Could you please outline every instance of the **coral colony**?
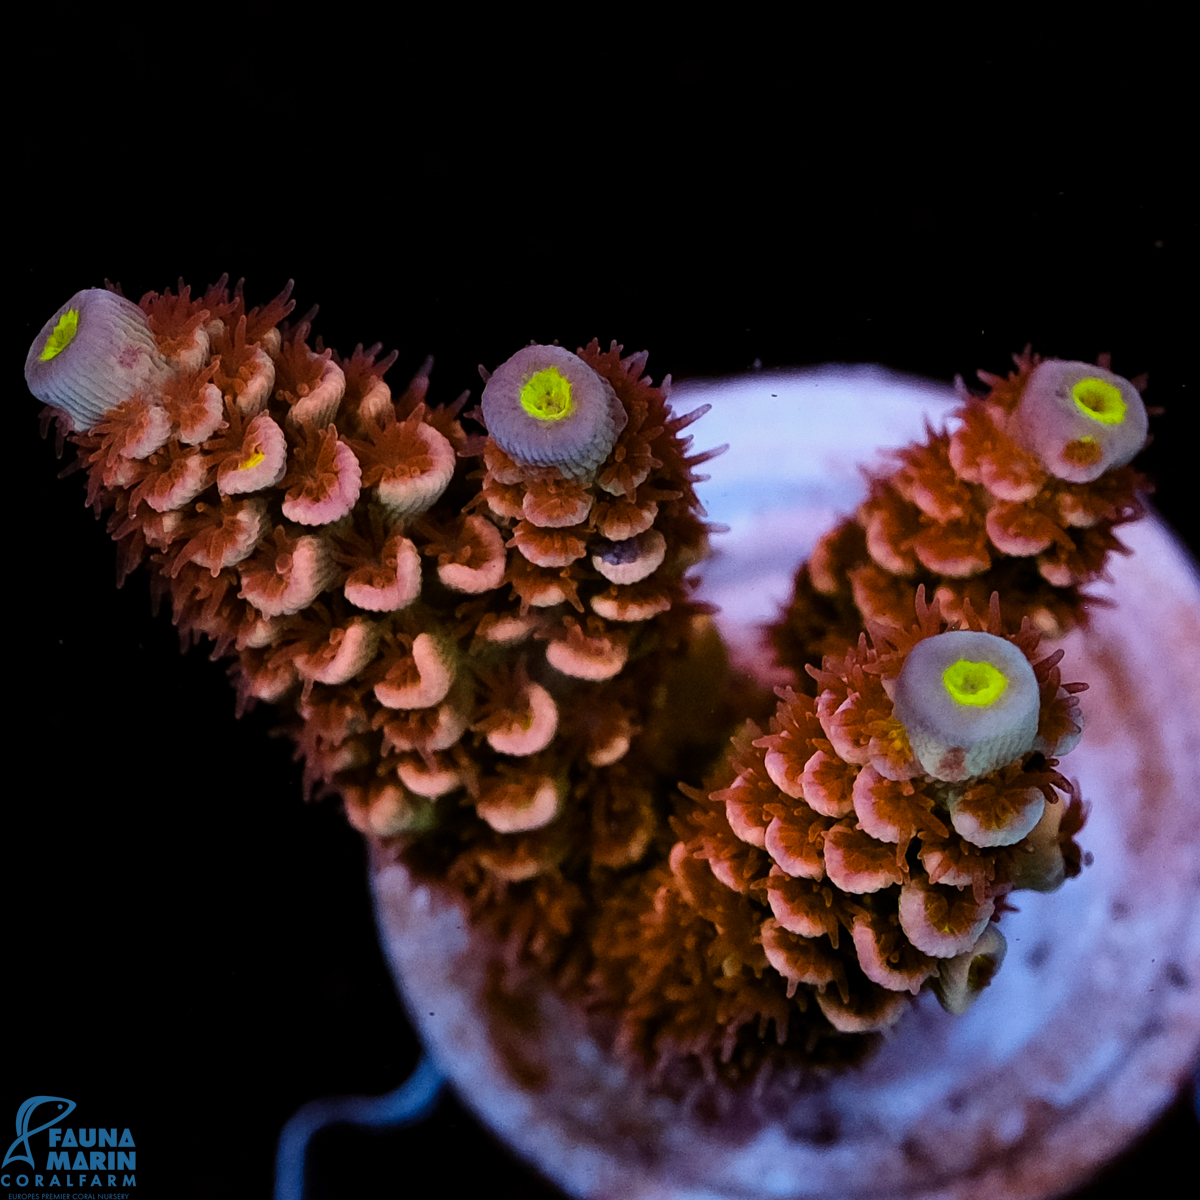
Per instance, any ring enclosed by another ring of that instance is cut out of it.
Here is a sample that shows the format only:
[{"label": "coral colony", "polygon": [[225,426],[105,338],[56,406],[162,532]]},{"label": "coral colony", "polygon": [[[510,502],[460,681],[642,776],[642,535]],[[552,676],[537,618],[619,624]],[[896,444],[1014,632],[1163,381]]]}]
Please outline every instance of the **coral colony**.
[{"label": "coral colony", "polygon": [[733,669],[687,575],[708,549],[690,438],[680,434],[701,413],[673,416],[641,353],[529,345],[486,376],[479,407],[429,404],[426,368],[396,397],[382,377],[394,358],[309,348],[307,320],[288,327],[289,292],[254,310],[222,280],[195,300],[187,287],[132,303],[113,290],[82,290],[51,317],[29,351],[25,378],[88,474],[88,499],[118,542],[122,574],[149,560],[186,642],[204,636],[229,658],[240,701],[279,704],[313,791],[340,795],[352,825],[457,893],[511,956],[607,1021],[618,1048],[660,1071],[683,1062],[733,1078],[772,1055],[813,1062],[851,1059],[929,988],[951,1012],[962,1012],[1002,963],[1006,945],[997,923],[1014,889],[1052,890],[1079,871],[1083,800],[1057,765],[1080,738],[1079,683],[1062,683],[1055,653],[1039,646],[1085,620],[1083,587],[1102,573],[1116,525],[1141,515],[1145,480],[1128,464],[1147,439],[1139,387],[1099,366],[1021,355],[1008,378],[981,374],[987,394],[964,396],[953,427],[901,452],[856,513],[821,541],[770,638],[795,684],[772,697]]}]

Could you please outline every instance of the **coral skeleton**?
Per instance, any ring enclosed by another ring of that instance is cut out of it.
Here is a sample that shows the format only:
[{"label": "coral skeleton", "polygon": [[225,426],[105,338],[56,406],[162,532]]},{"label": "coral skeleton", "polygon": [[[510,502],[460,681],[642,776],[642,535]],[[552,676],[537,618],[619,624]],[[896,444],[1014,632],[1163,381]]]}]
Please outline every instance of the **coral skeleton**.
[{"label": "coral skeleton", "polygon": [[88,473],[87,503],[107,515],[123,574],[148,561],[186,642],[205,637],[231,659],[240,704],[278,703],[313,793],[340,795],[350,822],[422,874],[456,890],[512,957],[533,963],[551,984],[611,1022],[618,1047],[664,1072],[687,1059],[708,1078],[784,1052],[811,1062],[853,1059],[927,991],[960,1014],[1000,968],[1006,947],[997,923],[1015,889],[1052,890],[1081,869],[1082,796],[1058,765],[1081,737],[1080,683],[1062,683],[1059,651],[1041,644],[1086,620],[1084,586],[1101,576],[1119,524],[1141,515],[1146,482],[1129,464],[1148,434],[1139,387],[1098,366],[1020,355],[1010,377],[983,375],[986,395],[966,394],[951,427],[899,452],[856,513],[821,540],[770,638],[793,683],[774,694],[732,669],[688,572],[706,555],[709,532],[695,489],[704,460],[682,431],[704,411],[678,416],[645,373],[646,354],[531,344],[485,375],[480,407],[430,404],[428,362],[398,396],[382,378],[395,359],[359,347],[347,358],[308,346],[309,322],[289,326],[290,291],[254,310],[224,278],[201,295],[149,293],[136,305],[111,290],[80,291],[49,320],[29,351],[25,377]]}]

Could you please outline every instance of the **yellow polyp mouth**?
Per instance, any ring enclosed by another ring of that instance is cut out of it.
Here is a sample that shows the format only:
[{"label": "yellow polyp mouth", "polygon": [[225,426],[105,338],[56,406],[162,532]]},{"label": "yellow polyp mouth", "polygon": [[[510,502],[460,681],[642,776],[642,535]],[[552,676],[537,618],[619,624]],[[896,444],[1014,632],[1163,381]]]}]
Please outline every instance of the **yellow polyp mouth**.
[{"label": "yellow polyp mouth", "polygon": [[249,470],[261,464],[265,459],[265,453],[259,449],[237,465],[239,470]]},{"label": "yellow polyp mouth", "polygon": [[951,664],[943,674],[943,683],[951,697],[959,704],[982,707],[993,704],[1008,687],[1008,680],[996,667],[986,662],[973,662],[963,659]]},{"label": "yellow polyp mouth", "polygon": [[1077,408],[1086,416],[1106,425],[1120,424],[1126,416],[1127,405],[1118,388],[1102,380],[1095,378],[1086,378],[1076,383],[1072,390],[1072,395]]},{"label": "yellow polyp mouth", "polygon": [[533,418],[543,421],[558,421],[569,415],[574,409],[571,396],[571,384],[556,367],[550,366],[534,374],[521,389],[520,400],[522,408]]},{"label": "yellow polyp mouth", "polygon": [[78,321],[79,315],[77,310],[69,309],[61,316],[39,356],[39,360],[45,362],[55,357],[63,351],[75,337],[78,329]]}]

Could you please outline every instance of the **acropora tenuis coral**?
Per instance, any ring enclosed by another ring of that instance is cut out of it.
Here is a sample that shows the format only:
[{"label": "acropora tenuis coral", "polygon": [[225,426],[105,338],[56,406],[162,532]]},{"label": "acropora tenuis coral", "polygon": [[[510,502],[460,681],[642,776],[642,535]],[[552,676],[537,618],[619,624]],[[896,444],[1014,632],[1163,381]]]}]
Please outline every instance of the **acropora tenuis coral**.
[{"label": "acropora tenuis coral", "polygon": [[985,396],[964,395],[955,426],[900,452],[857,513],[821,541],[771,639],[795,683],[772,697],[729,666],[705,607],[694,600],[688,571],[706,555],[708,530],[694,488],[702,461],[682,432],[701,412],[679,417],[644,373],[646,354],[530,345],[487,374],[479,408],[430,404],[428,369],[393,397],[377,348],[345,357],[308,346],[309,322],[288,326],[289,292],[254,310],[222,280],[200,296],[149,293],[136,306],[113,291],[83,290],[52,316],[28,353],[25,377],[88,474],[88,498],[119,544],[122,572],[148,561],[186,639],[208,638],[230,658],[241,703],[278,703],[315,792],[340,795],[352,825],[463,895],[474,916],[565,991],[615,1020],[618,1044],[661,1067],[693,1054],[708,1073],[743,1046],[843,1057],[896,1020],[923,987],[960,1012],[1002,963],[1005,942],[996,924],[1013,889],[1051,890],[1080,869],[1081,796],[1057,766],[1080,737],[1079,684],[1062,684],[1056,653],[1039,646],[1085,619],[1083,588],[1101,573],[1118,524],[1140,515],[1144,481],[1129,464],[1147,437],[1139,388],[1100,366],[1020,356],[1008,378],[984,375]]}]

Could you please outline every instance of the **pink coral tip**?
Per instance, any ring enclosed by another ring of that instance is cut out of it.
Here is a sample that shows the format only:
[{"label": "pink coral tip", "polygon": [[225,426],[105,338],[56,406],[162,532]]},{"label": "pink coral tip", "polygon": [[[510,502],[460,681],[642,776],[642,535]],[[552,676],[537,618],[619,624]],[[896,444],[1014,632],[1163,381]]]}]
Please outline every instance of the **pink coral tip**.
[{"label": "pink coral tip", "polygon": [[305,534],[281,552],[271,553],[269,548],[242,566],[242,595],[264,616],[269,617],[294,614],[309,606],[336,578],[337,570],[326,544],[316,536]]},{"label": "pink coral tip", "polygon": [[507,556],[502,536],[496,526],[481,515],[473,514],[466,517],[463,523],[463,561],[455,560],[440,562],[437,571],[439,580],[448,588],[465,594],[476,595],[499,587],[503,581],[507,563]]},{"label": "pink coral tip", "polygon": [[[899,953],[886,953],[886,939],[877,932],[868,916],[855,917],[853,928],[853,939],[860,968],[869,980],[890,991],[918,993],[925,980],[938,972],[937,961],[905,947],[897,929],[895,939],[901,943]],[[905,963],[906,956],[910,961]]]},{"label": "pink coral tip", "polygon": [[486,736],[487,743],[498,753],[513,756],[524,756],[539,752],[552,742],[558,727],[558,708],[550,694],[538,684],[529,682],[524,693],[525,710],[514,714],[508,723],[489,730]]},{"label": "pink coral tip", "polygon": [[669,610],[673,604],[665,590],[640,596],[616,585],[605,592],[594,596],[589,605],[597,615],[605,619],[623,623],[634,623],[648,620]]},{"label": "pink coral tip", "polygon": [[379,629],[375,622],[363,616],[352,617],[345,626],[331,630],[326,644],[318,650],[297,658],[296,667],[302,677],[333,686],[348,682],[370,663],[375,655],[379,640]]},{"label": "pink coral tip", "polygon": [[420,594],[422,581],[420,557],[415,545],[401,534],[395,533],[386,541],[378,564],[367,564],[352,571],[344,586],[345,597],[350,603],[372,612],[389,612],[400,611],[412,603]]},{"label": "pink coral tip", "polygon": [[598,572],[613,584],[626,585],[638,582],[654,573],[663,562],[666,555],[666,540],[661,532],[651,529],[637,537],[618,542],[612,542],[592,555],[591,562]]},{"label": "pink coral tip", "polygon": [[816,707],[818,719],[827,738],[838,756],[847,763],[864,764],[869,760],[869,749],[858,728],[861,724],[861,699],[859,693],[852,693],[843,700],[833,690],[825,690],[818,698]]},{"label": "pink coral tip", "polygon": [[439,704],[446,696],[455,677],[454,662],[447,649],[428,633],[421,633],[414,639],[410,656],[398,663],[374,689],[376,698],[388,709],[423,709]]},{"label": "pink coral tip", "polygon": [[482,619],[478,628],[478,634],[488,641],[498,645],[509,646],[518,644],[526,640],[540,626],[540,618],[535,614],[528,614],[524,616],[501,614],[489,614]]},{"label": "pink coral tip", "polygon": [[213,384],[207,383],[202,386],[193,401],[181,415],[179,437],[183,444],[189,445],[202,443],[214,435],[223,424],[225,416],[224,399],[220,389]]},{"label": "pink coral tip", "polygon": [[423,449],[419,467],[410,467],[403,463],[396,464],[385,470],[376,488],[377,499],[394,521],[410,520],[431,508],[447,487],[453,475],[457,460],[453,446],[440,432],[427,424],[417,423],[411,431]]},{"label": "pink coral tip", "polygon": [[839,824],[825,834],[823,854],[825,869],[831,882],[843,891],[852,894],[869,894],[900,882],[904,876],[903,870],[896,860],[896,852],[889,845],[875,841],[863,832]]},{"label": "pink coral tip", "polygon": [[828,990],[817,994],[818,1007],[831,1025],[840,1032],[854,1034],[880,1032],[895,1024],[904,1014],[911,1003],[903,994],[876,987],[863,994],[858,994],[845,1001],[837,994]]},{"label": "pink coral tip", "polygon": [[164,446],[171,436],[171,422],[163,406],[139,400],[127,402],[111,412],[97,427],[97,431],[112,434],[114,445],[121,457],[138,461],[145,459]]},{"label": "pink coral tip", "polygon": [[239,374],[233,393],[238,410],[244,415],[252,417],[260,413],[269,401],[275,382],[275,368],[274,361],[262,346],[256,346],[248,363]]},{"label": "pink coral tip", "polygon": [[391,723],[384,726],[384,743],[386,747],[403,752],[415,751],[425,753],[448,750],[459,741],[469,724],[468,717],[460,705],[450,699],[431,709],[418,710],[412,714],[424,718],[420,723],[406,722]]},{"label": "pink coral tip", "polygon": [[909,941],[922,952],[936,958],[951,958],[964,953],[972,947],[988,924],[996,903],[989,899],[977,904],[971,892],[961,892],[939,885],[927,885],[914,878],[901,888],[898,912],[901,926]]},{"label": "pink coral tip", "polygon": [[588,637],[582,634],[576,626],[572,626],[569,638],[549,643],[546,652],[546,659],[555,669],[568,676],[591,681],[603,681],[618,675],[627,661],[629,645],[623,640],[608,636]]},{"label": "pink coral tip", "polygon": [[989,848],[1013,845],[1024,839],[1035,827],[1043,815],[1046,805],[1045,797],[1038,787],[1022,789],[1017,794],[1018,803],[1013,802],[1013,788],[1006,791],[1005,798],[1008,802],[999,820],[985,806],[972,807],[967,798],[951,799],[949,806],[952,826],[965,840],[979,847]]},{"label": "pink coral tip", "polygon": [[134,491],[133,496],[143,498],[149,507],[160,513],[180,509],[191,503],[208,486],[209,474],[209,462],[203,455],[193,452],[173,459],[166,472],[146,480]]},{"label": "pink coral tip", "polygon": [[723,793],[718,793],[716,799],[723,794],[726,816],[733,833],[742,841],[764,849],[767,825],[763,818],[761,803],[762,796],[755,796],[753,787],[744,776],[739,776],[732,786]]},{"label": "pink coral tip", "polygon": [[282,512],[286,518],[299,524],[313,526],[326,524],[339,520],[351,512],[359,497],[361,485],[361,467],[351,448],[339,439],[332,447],[332,460],[319,475],[314,472],[288,491],[282,505]]},{"label": "pink coral tip", "polygon": [[817,880],[824,878],[825,869],[819,841],[810,839],[811,825],[787,821],[780,817],[774,817],[766,829],[762,844],[776,864],[789,876]]},{"label": "pink coral tip", "polygon": [[247,427],[240,451],[227,458],[218,469],[218,489],[223,494],[229,495],[256,492],[275,485],[282,479],[287,469],[287,447],[284,432],[268,414],[264,412],[254,418]]},{"label": "pink coral tip", "polygon": [[[346,387],[345,375],[340,366],[331,359],[324,359],[317,385],[293,405],[286,416],[289,425],[325,426],[333,422]],[[321,356],[309,351],[309,357],[314,363],[322,361]]]},{"label": "pink coral tip", "polygon": [[816,889],[812,883],[796,883],[777,866],[773,866],[769,874],[767,896],[773,914],[780,926],[790,932],[806,938],[813,938],[830,935],[836,948],[839,920],[828,900],[828,888]]},{"label": "pink coral tip", "polygon": [[799,983],[822,989],[835,982],[844,987],[843,967],[822,940],[805,938],[788,932],[773,918],[767,918],[761,926],[762,946],[769,964],[787,980],[789,996],[793,995]]},{"label": "pink coral tip", "polygon": [[805,799],[801,778],[794,770],[794,759],[777,750],[768,750],[764,757],[764,768],[772,782],[786,795],[794,799]]},{"label": "pink coral tip", "polygon": [[423,797],[433,799],[456,790],[464,784],[463,773],[455,767],[444,763],[436,758],[428,765],[420,755],[412,754],[401,759],[397,766],[397,774],[403,784],[410,792]]},{"label": "pink coral tip", "polygon": [[240,563],[252,554],[267,526],[266,505],[261,499],[253,498],[234,502],[227,500],[221,505],[219,525],[211,526],[187,543],[176,559],[172,569],[174,576],[188,560],[208,569],[215,578],[226,567]]},{"label": "pink coral tip", "polygon": [[800,782],[803,799],[817,812],[827,817],[842,818],[854,810],[852,790],[856,768],[818,749],[806,760]]},{"label": "pink coral tip", "polygon": [[547,775],[529,779],[515,780],[498,785],[485,792],[476,803],[477,814],[497,833],[521,833],[543,828],[555,819],[561,807],[562,793],[554,779]]},{"label": "pink coral tip", "polygon": [[419,810],[401,786],[393,783],[377,783],[365,788],[343,785],[347,818],[353,826],[366,835],[383,838],[394,837],[413,827],[419,819]]}]

